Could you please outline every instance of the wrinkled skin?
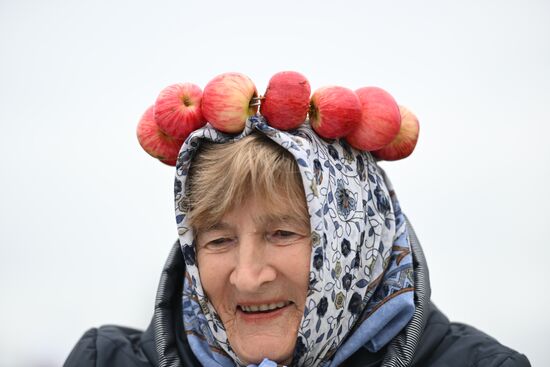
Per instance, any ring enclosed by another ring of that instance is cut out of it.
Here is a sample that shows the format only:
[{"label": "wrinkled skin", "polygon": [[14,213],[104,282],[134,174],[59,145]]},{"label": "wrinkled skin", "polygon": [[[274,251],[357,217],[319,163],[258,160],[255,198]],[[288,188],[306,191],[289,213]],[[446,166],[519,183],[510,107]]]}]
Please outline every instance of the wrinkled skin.
[{"label": "wrinkled skin", "polygon": [[[293,218],[276,215],[260,201],[252,198],[243,205],[228,212],[216,226],[206,230],[199,230],[197,234],[197,257],[202,285],[210,301],[218,313],[225,328],[231,346],[243,363],[258,363],[266,357],[279,363],[290,364],[296,343],[297,333],[303,314],[308,286],[311,251],[310,229],[303,221]],[[285,306],[269,312],[245,312],[242,307],[258,307],[262,304],[272,304],[285,302]]]}]

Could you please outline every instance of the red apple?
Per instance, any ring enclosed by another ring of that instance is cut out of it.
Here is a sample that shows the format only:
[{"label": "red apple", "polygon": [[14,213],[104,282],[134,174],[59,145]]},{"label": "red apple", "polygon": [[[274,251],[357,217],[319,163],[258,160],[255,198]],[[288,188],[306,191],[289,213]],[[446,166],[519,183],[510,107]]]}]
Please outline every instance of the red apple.
[{"label": "red apple", "polygon": [[168,135],[176,139],[183,140],[193,131],[205,125],[206,121],[202,115],[201,107],[202,90],[197,85],[190,83],[179,83],[167,87],[161,91],[156,101],[154,111],[154,118],[159,128]]},{"label": "red apple", "polygon": [[239,73],[225,73],[216,77],[207,84],[204,90],[201,105],[202,112],[207,121],[211,123],[215,128],[223,132],[232,133],[240,133],[244,128],[245,123],[249,116],[256,114],[258,108],[256,87],[249,77]]},{"label": "red apple", "polygon": [[401,118],[401,127],[396,137],[387,145],[379,150],[373,151],[372,154],[379,159],[390,161],[402,159],[407,157],[414,151],[419,135],[419,123],[417,117],[409,110],[403,106],[399,106]]},{"label": "red apple", "polygon": [[140,144],[145,151],[152,156],[171,166],[175,166],[178,154],[183,142],[183,140],[172,138],[162,131],[159,128],[154,119],[154,106],[150,106],[143,115],[140,120],[137,127],[137,137]]},{"label": "red apple", "polygon": [[401,119],[398,106],[394,99],[389,93],[382,89],[377,87],[365,87],[357,90],[356,93],[360,100],[362,112],[362,118],[360,124],[345,138],[351,145],[359,150],[368,151],[378,150],[391,142],[399,131]]},{"label": "red apple", "polygon": [[260,112],[267,120],[270,126],[282,130],[287,130],[294,129],[301,125],[305,120],[308,112],[311,89],[308,81],[302,74],[292,71],[284,71],[276,74],[270,79],[268,86],[260,107]]},{"label": "red apple", "polygon": [[347,135],[361,121],[361,108],[359,100],[356,94],[351,90],[347,88],[337,86],[321,87],[315,91],[311,99],[309,113],[309,117],[312,128],[321,136],[325,138],[339,138]]}]

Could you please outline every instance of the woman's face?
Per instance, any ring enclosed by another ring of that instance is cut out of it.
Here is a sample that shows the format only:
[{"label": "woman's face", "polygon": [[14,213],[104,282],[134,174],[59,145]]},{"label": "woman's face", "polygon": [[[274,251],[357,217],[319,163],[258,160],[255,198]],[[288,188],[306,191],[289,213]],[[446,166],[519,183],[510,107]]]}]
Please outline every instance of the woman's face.
[{"label": "woman's face", "polygon": [[311,250],[310,228],[303,219],[276,215],[258,199],[249,199],[245,204],[227,213],[218,224],[212,228],[197,232],[198,264],[202,284],[208,298],[218,313],[224,325],[231,347],[244,363],[259,363],[265,357],[280,363],[288,364],[292,358],[298,330],[304,309],[308,286]]}]

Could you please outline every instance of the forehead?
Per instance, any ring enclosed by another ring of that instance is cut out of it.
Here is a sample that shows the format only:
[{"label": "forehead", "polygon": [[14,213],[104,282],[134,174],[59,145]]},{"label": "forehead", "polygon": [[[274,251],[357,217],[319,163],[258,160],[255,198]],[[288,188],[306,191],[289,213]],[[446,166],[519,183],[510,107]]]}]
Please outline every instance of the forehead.
[{"label": "forehead", "polygon": [[209,228],[220,228],[229,226],[244,216],[250,216],[255,224],[259,226],[265,226],[284,223],[292,224],[309,225],[309,218],[305,211],[297,208],[298,204],[284,197],[277,197],[273,200],[262,198],[251,197],[241,204],[235,205],[224,213],[216,220],[210,223]]}]

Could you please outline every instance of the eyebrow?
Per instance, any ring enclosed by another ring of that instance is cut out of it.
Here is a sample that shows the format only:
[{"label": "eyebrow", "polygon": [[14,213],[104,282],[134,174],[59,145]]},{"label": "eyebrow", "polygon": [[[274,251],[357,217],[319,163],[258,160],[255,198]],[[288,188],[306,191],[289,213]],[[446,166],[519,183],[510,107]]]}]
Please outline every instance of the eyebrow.
[{"label": "eyebrow", "polygon": [[262,215],[256,218],[254,218],[254,222],[261,225],[279,224],[294,223],[298,223],[302,222],[301,220],[293,216],[289,215],[265,214],[267,215]]},{"label": "eyebrow", "polygon": [[233,226],[226,222],[221,221],[223,222],[218,222],[206,228],[200,229],[200,232],[205,232],[221,230],[226,230],[231,229],[234,227]]}]

